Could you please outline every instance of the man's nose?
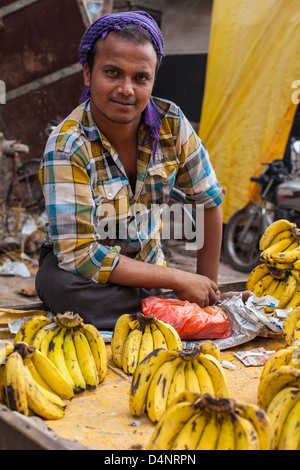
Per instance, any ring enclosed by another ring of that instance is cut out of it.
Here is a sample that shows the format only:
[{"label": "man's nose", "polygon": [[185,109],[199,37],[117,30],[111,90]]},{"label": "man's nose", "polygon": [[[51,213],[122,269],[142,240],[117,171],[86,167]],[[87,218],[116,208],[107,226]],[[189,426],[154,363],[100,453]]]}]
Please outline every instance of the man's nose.
[{"label": "man's nose", "polygon": [[127,77],[123,77],[121,84],[120,82],[117,90],[119,94],[120,93],[127,96],[134,94],[134,87],[131,78]]}]

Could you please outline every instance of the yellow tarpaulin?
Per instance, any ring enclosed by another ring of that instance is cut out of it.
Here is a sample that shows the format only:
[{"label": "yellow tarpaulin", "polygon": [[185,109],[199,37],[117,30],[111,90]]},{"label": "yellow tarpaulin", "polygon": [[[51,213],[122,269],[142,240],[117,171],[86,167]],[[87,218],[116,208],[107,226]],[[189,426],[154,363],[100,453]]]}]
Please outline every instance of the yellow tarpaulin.
[{"label": "yellow tarpaulin", "polygon": [[300,0],[214,0],[212,13],[211,32],[199,135],[207,147],[219,181],[226,191],[223,207],[224,220],[225,224],[235,211],[242,208],[250,198],[256,198],[257,184],[250,187],[250,177],[259,171],[261,162],[283,157],[284,152],[297,106],[292,97],[295,92],[294,82],[300,79]]}]

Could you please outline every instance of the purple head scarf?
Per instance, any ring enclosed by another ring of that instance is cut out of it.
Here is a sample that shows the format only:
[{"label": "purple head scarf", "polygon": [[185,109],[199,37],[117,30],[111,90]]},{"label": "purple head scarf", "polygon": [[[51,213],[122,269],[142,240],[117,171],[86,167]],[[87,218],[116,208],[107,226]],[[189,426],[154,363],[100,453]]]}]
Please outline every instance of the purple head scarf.
[{"label": "purple head scarf", "polygon": [[[153,18],[147,13],[143,11],[133,11],[131,12],[122,12],[105,15],[95,20],[87,30],[83,36],[78,50],[79,54],[80,62],[83,66],[86,63],[88,55],[96,41],[101,38],[105,38],[109,32],[119,30],[123,27],[133,25],[138,26],[146,30],[149,34],[158,57],[158,66],[163,56],[164,41],[161,31]],[[144,123],[148,130],[148,137],[145,143],[149,141],[152,149],[154,158],[157,149],[161,127],[161,117],[157,107],[151,97],[143,113],[143,117]],[[80,100],[81,103],[90,98],[90,89],[86,88]]]}]

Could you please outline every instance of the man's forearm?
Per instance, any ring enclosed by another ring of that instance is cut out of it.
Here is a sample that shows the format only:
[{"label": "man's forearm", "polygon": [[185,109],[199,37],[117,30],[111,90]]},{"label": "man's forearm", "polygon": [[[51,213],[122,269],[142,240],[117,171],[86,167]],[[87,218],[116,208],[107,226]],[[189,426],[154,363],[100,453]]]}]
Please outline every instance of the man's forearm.
[{"label": "man's forearm", "polygon": [[204,210],[204,244],[202,249],[197,252],[197,273],[207,276],[216,283],[218,283],[218,274],[222,240],[222,205],[213,208]]},{"label": "man's forearm", "polygon": [[125,285],[137,287],[150,288],[155,288],[176,289],[176,284],[177,276],[174,268],[155,265],[131,259],[131,258],[121,255],[120,260],[116,268],[112,272],[109,277],[109,282],[115,284]]}]

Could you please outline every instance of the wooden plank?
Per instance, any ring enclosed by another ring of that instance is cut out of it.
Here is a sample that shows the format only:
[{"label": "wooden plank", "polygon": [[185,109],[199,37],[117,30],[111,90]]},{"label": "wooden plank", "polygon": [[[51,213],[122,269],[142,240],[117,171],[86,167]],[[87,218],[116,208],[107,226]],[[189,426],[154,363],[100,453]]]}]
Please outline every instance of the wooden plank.
[{"label": "wooden plank", "polygon": [[12,411],[3,405],[0,405],[0,450],[77,450],[83,450],[88,448],[73,441],[60,438],[53,438],[50,433],[45,432],[36,425],[31,425],[30,418],[23,417],[18,413]]}]

